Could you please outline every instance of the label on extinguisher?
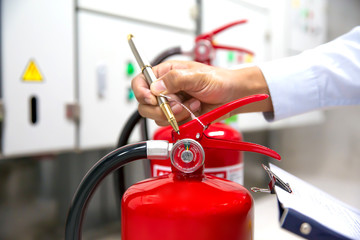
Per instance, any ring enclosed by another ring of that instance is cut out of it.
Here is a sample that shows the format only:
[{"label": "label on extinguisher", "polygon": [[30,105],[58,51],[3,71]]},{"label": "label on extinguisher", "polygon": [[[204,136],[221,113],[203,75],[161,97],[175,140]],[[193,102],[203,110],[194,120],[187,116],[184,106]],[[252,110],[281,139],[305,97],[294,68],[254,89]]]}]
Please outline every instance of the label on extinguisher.
[{"label": "label on extinguisher", "polygon": [[[204,172],[207,174],[226,179],[240,184],[243,185],[244,177],[244,165],[243,163],[239,163],[237,164],[223,167],[211,168],[205,168]],[[159,176],[171,173],[171,168],[170,166],[166,166],[155,164],[153,166],[153,172],[154,176]]]},{"label": "label on extinguisher", "polygon": [[166,166],[155,164],[153,166],[153,176],[155,177],[165,175],[171,173],[171,168],[170,166]]}]

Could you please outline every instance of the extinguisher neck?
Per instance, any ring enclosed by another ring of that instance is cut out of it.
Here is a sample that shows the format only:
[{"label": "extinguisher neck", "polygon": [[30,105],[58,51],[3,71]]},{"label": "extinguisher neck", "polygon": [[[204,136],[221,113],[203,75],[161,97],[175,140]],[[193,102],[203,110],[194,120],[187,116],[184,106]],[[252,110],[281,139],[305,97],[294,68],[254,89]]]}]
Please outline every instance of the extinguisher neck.
[{"label": "extinguisher neck", "polygon": [[177,169],[176,167],[172,166],[172,172],[174,176],[174,180],[179,181],[202,181],[204,178],[205,177],[204,172],[204,167],[202,166],[198,169],[195,171],[190,173],[186,173]]}]

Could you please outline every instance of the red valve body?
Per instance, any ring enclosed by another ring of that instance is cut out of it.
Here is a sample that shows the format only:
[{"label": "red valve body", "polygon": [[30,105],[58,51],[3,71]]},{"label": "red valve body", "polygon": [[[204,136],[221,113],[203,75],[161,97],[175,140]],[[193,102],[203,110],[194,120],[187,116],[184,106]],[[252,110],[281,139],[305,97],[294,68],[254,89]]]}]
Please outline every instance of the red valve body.
[{"label": "red valve body", "polygon": [[193,240],[217,240],[221,239],[242,240],[253,239],[253,220],[254,216],[253,205],[253,200],[249,192],[239,184],[209,175],[203,175],[201,170],[185,176],[175,170],[170,174],[145,180],[134,185],[129,188],[124,195],[122,202],[122,240],[152,240],[167,239],[178,240],[182,239]]},{"label": "red valve body", "polygon": [[[205,173],[211,175],[223,178],[243,184],[243,153],[239,151],[235,150],[217,149],[209,148],[205,145],[203,145],[205,153]],[[210,136],[214,139],[219,139],[239,142],[242,141],[242,137],[240,133],[228,125],[221,123],[213,123],[203,132],[207,135]],[[171,173],[171,164],[170,159],[166,160],[150,160],[151,168],[151,173],[153,177]],[[157,129],[154,134],[154,140],[166,140],[173,143],[171,136],[172,129],[170,126]]]}]

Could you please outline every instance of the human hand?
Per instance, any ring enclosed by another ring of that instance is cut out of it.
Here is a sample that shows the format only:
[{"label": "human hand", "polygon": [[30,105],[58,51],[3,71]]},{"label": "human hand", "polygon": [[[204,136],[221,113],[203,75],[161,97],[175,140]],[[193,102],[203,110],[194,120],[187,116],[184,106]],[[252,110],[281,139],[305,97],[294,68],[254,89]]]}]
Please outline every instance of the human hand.
[{"label": "human hand", "polygon": [[[187,61],[168,61],[153,67],[154,74],[159,79],[150,85],[150,89],[142,73],[138,75],[132,80],[132,87],[139,104],[138,110],[141,115],[148,118],[154,119],[158,125],[162,126],[169,125],[157,103],[156,96],[162,94],[181,102],[191,110],[196,115],[201,115],[226,103],[239,98],[250,95],[260,93],[268,93],[266,82],[263,77],[261,71],[256,67],[234,70],[223,69],[195,62]],[[265,100],[267,104],[254,103],[248,106],[229,113],[228,117],[239,112],[258,111],[266,111],[272,108],[271,101]],[[177,121],[180,122],[188,120],[191,115],[179,104],[170,100],[170,105]]]}]

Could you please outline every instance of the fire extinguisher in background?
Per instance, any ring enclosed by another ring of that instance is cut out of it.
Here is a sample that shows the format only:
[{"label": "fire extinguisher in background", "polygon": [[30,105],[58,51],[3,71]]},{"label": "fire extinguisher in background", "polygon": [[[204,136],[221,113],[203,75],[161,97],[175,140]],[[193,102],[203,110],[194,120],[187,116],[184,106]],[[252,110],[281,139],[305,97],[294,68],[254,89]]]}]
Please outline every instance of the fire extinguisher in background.
[{"label": "fire extinguisher in background", "polygon": [[[194,56],[194,60],[198,62],[204,63],[209,65],[213,65],[213,62],[216,54],[216,50],[225,50],[234,51],[239,53],[242,55],[249,55],[251,60],[253,55],[254,57],[254,52],[247,49],[233,46],[229,46],[221,44],[215,43],[214,37],[218,34],[234,26],[243,24],[248,22],[244,19],[229,23],[213,30],[199,35],[195,39]],[[242,56],[241,59],[245,59]]]},{"label": "fire extinguisher in background", "polygon": [[254,219],[253,200],[249,192],[239,184],[203,173],[204,163],[206,156],[203,147],[211,148],[215,151],[225,149],[233,151],[251,151],[267,155],[280,160],[280,156],[275,151],[253,143],[215,139],[206,132],[212,122],[231,111],[246,104],[263,100],[269,96],[265,95],[255,95],[231,102],[205,114],[200,117],[180,126],[180,135],[171,131],[172,143],[160,140],[153,140],[125,146],[117,149],[107,155],[92,167],[80,184],[75,194],[67,217],[65,235],[66,240],[81,240],[81,229],[86,207],[96,188],[106,176],[127,163],[143,158],[156,159],[171,159],[173,173],[144,180],[131,186],[124,194],[121,205],[121,240],[150,240],[167,239],[178,240],[182,239],[195,240],[210,240],[221,239],[242,240],[253,239],[253,225]]}]

